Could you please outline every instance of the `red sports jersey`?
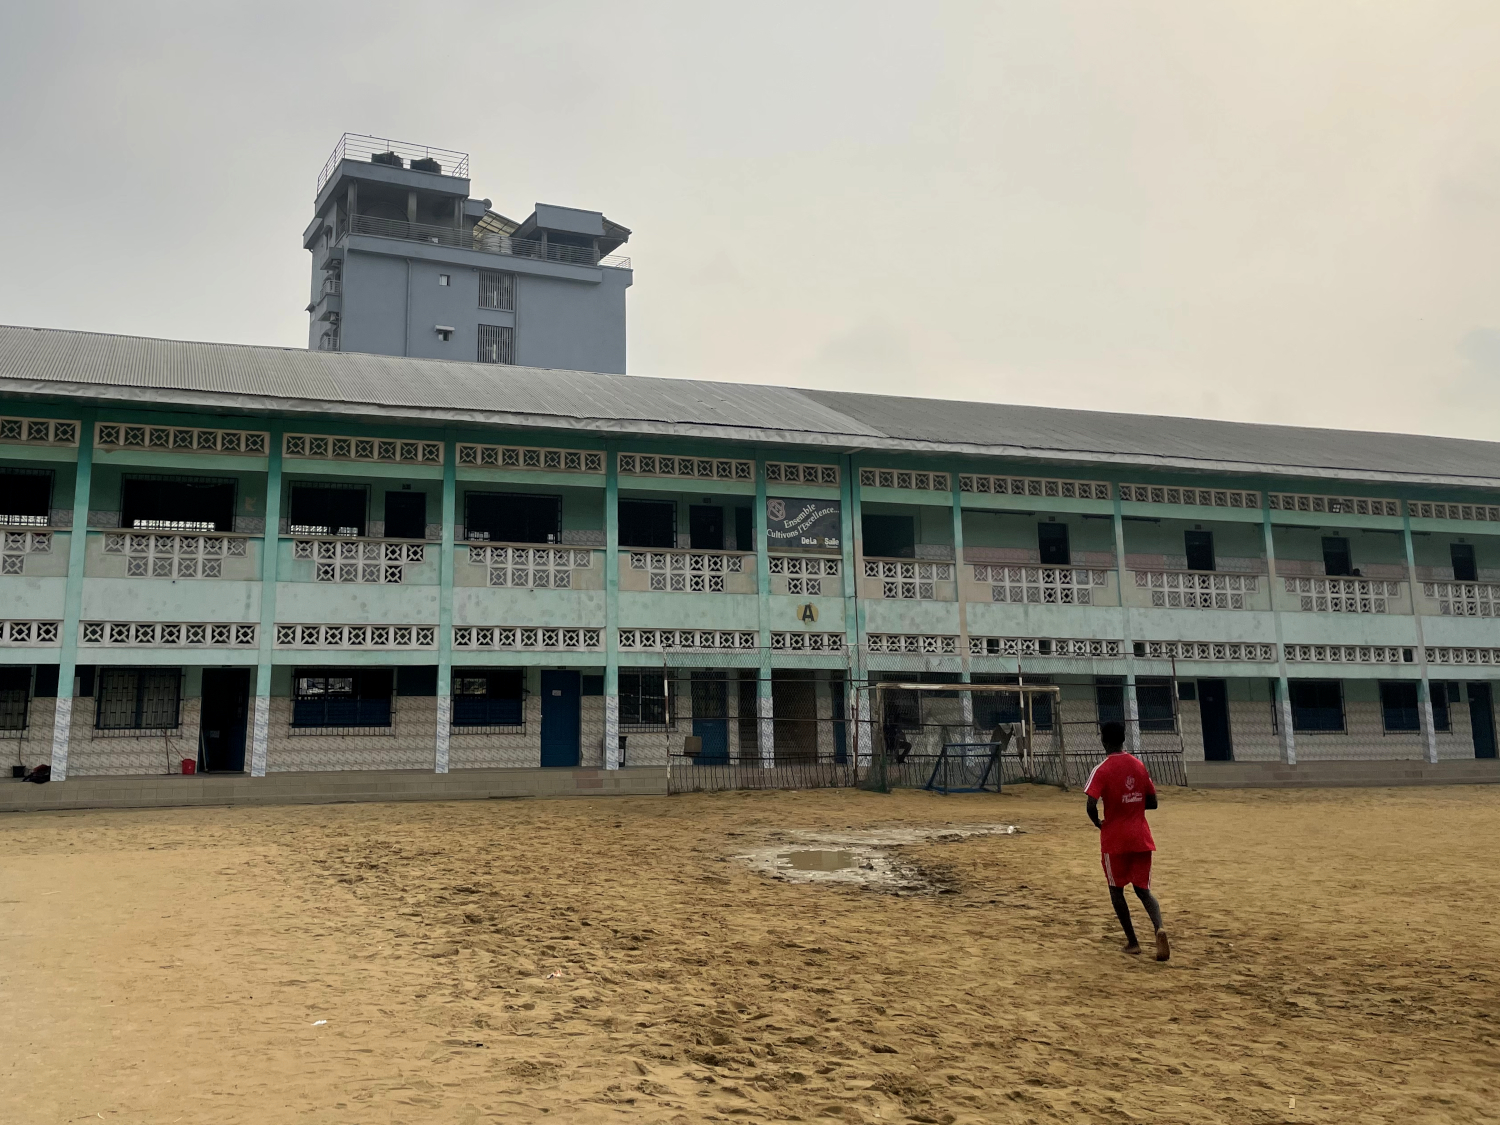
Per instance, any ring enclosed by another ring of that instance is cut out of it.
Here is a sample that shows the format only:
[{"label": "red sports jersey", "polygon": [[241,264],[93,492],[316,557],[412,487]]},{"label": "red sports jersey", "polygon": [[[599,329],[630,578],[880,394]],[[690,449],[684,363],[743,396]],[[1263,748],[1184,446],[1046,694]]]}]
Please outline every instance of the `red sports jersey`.
[{"label": "red sports jersey", "polygon": [[1145,797],[1156,793],[1145,764],[1132,755],[1124,751],[1108,755],[1090,774],[1086,787],[1086,795],[1102,801],[1104,822],[1100,835],[1101,853],[1109,855],[1156,850],[1145,815]]}]

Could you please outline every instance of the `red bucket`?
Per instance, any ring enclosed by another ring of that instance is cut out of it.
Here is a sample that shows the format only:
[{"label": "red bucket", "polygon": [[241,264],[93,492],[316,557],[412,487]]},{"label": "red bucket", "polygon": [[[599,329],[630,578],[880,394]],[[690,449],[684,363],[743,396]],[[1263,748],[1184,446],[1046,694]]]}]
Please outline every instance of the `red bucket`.
[{"label": "red bucket", "polygon": [[194,775],[196,772],[196,759],[181,759],[181,773],[184,775]]}]

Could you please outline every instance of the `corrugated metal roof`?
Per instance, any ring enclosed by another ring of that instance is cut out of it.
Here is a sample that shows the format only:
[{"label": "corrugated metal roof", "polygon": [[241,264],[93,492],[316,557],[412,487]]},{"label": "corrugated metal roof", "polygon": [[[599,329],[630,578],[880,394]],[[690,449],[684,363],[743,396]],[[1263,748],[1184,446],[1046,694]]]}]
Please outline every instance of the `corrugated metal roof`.
[{"label": "corrugated metal roof", "polygon": [[1500,487],[1500,443],[1411,435],[1334,430],[798,389],[783,387],[511,367],[363,354],[166,340],[0,325],[0,390],[12,395],[257,412],[350,416],[429,424],[468,424],[693,436],[845,449],[900,450],[985,455],[1079,465],[1098,464],[1373,481],[1387,480]]}]

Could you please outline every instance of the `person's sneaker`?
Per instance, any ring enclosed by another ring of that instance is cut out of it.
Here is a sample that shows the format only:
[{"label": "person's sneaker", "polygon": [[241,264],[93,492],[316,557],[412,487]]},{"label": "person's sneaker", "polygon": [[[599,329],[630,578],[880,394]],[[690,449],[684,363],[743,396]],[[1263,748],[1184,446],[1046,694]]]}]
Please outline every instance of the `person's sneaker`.
[{"label": "person's sneaker", "polygon": [[1170,959],[1170,946],[1167,934],[1165,930],[1157,930],[1155,936],[1155,945],[1156,949],[1155,958],[1158,962],[1164,962]]}]

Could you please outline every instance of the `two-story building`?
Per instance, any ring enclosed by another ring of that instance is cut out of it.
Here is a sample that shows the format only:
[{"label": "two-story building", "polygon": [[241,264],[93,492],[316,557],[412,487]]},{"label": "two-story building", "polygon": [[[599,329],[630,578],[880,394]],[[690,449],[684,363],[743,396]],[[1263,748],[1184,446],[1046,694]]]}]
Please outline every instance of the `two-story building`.
[{"label": "two-story building", "polygon": [[[1071,735],[1091,742],[1096,721],[1125,718],[1140,745],[1182,749],[1200,777],[1220,762],[1362,761],[1390,772],[1496,756],[1493,683],[1500,668],[1500,445],[1484,442],[851,394],[339,352],[193,343],[14,327],[0,329],[0,665],[0,738],[19,767],[50,762],[54,778],[178,773],[185,758],[204,770],[264,775],[370,770],[448,771],[660,765],[692,739],[698,761],[846,760],[867,685],[881,679],[1052,682]],[[966,720],[988,729],[1008,704],[976,696]]]}]

